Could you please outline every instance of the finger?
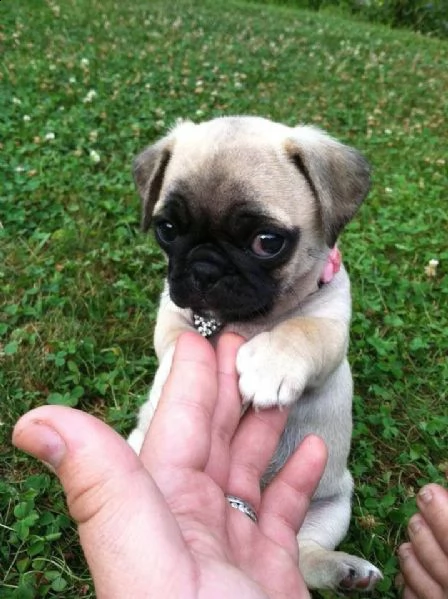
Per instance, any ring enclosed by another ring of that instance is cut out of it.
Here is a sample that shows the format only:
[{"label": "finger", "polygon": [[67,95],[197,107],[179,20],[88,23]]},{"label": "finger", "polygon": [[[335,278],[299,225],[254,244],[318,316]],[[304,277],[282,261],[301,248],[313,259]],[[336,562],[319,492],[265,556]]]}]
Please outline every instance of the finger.
[{"label": "finger", "polygon": [[305,517],[312,497],[318,485],[327,461],[327,449],[323,440],[315,435],[309,435],[302,442],[296,451],[268,486],[263,493],[259,517],[259,524],[264,533],[271,539],[285,548],[297,553],[296,535]]},{"label": "finger", "polygon": [[421,599],[408,587],[404,587],[402,595],[401,594],[402,599]]},{"label": "finger", "polygon": [[434,537],[445,554],[448,562],[448,490],[436,484],[428,484],[420,490],[417,496],[417,504],[426,522],[431,530]]},{"label": "finger", "polygon": [[404,588],[404,580],[402,575],[400,571],[395,577],[394,580],[394,584],[395,588],[399,591],[402,591]]},{"label": "finger", "polygon": [[[17,447],[51,465],[62,483],[71,515],[78,524],[81,542],[97,588],[103,589],[105,597],[139,596],[135,584],[147,575],[148,559],[157,576],[171,576],[169,562],[173,552],[180,553],[184,546],[177,524],[168,512],[163,498],[136,455],[123,439],[108,426],[92,416],[77,410],[60,406],[44,406],[31,411],[20,419],[14,429],[13,442]],[[143,561],[136,558],[136,547],[148,547],[148,556]],[[156,551],[152,551],[147,539],[158,539]],[[117,564],[133,564],[132,568],[117,568]],[[166,562],[159,556],[169,556]]]},{"label": "finger", "polygon": [[245,415],[239,427],[236,432],[230,448],[230,466],[227,493],[238,496],[247,501],[258,511],[260,503],[260,480],[273,456],[287,420],[288,411],[275,408],[261,411],[250,410]]},{"label": "finger", "polygon": [[432,531],[421,514],[416,514],[410,519],[408,528],[409,536],[415,556],[429,575],[443,588],[448,589],[448,556],[441,548]]},{"label": "finger", "polygon": [[[196,471],[202,471],[208,462],[211,442],[210,437],[211,424],[217,400],[217,383],[216,362],[213,349],[209,342],[196,333],[185,333],[178,340],[175,351],[171,371],[163,390],[162,396],[141,452],[140,457],[159,485],[158,472],[165,472],[168,479],[172,474],[172,469],[192,469]],[[161,488],[165,494],[165,489]]]},{"label": "finger", "polygon": [[398,553],[400,561],[400,568],[407,588],[409,589],[408,596],[413,597],[409,593],[413,593],[419,598],[426,599],[445,599],[445,595],[442,589],[430,576],[415,556],[412,545],[408,542],[400,546]]},{"label": "finger", "polygon": [[235,365],[237,352],[240,346],[244,343],[244,339],[234,334],[228,334],[222,336],[219,340],[216,353],[218,369],[218,399],[212,422],[211,443],[210,457],[205,471],[224,491],[227,487],[229,468],[230,443],[240,420],[241,412],[241,400],[238,387],[238,377]]}]

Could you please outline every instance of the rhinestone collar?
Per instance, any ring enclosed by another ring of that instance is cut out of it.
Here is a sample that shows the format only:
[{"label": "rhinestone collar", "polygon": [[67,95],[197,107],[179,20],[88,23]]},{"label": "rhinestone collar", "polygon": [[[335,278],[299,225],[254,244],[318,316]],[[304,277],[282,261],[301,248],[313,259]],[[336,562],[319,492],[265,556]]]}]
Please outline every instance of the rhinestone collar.
[{"label": "rhinestone collar", "polygon": [[[335,274],[339,272],[341,265],[341,254],[337,246],[334,246],[330,252],[323,270],[319,283],[319,288],[323,285],[331,282]],[[220,331],[224,326],[225,324],[212,317],[207,318],[193,313],[193,322],[194,326],[201,335],[206,338],[209,338]]]},{"label": "rhinestone collar", "polygon": [[208,338],[219,332],[223,327],[225,325],[221,322],[213,318],[206,318],[201,316],[197,314],[193,314],[193,323],[198,332],[204,337]]}]

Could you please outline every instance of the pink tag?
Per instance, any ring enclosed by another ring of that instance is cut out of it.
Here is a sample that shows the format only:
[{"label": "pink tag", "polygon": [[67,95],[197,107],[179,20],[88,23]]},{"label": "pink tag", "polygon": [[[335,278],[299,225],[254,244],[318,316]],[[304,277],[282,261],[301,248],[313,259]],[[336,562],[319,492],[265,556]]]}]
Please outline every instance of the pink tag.
[{"label": "pink tag", "polygon": [[334,247],[329,254],[320,279],[320,283],[325,284],[330,283],[336,273],[340,270],[341,264],[342,259],[341,254],[337,246]]}]

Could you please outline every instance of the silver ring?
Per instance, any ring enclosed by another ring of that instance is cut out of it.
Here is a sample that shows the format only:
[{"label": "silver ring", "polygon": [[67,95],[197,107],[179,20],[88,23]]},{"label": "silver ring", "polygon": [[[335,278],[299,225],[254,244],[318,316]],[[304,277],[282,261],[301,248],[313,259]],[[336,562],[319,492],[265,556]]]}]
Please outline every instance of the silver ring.
[{"label": "silver ring", "polygon": [[246,515],[255,523],[257,523],[258,519],[257,513],[254,509],[249,503],[238,497],[233,495],[226,494],[225,497],[231,507],[240,511]]}]

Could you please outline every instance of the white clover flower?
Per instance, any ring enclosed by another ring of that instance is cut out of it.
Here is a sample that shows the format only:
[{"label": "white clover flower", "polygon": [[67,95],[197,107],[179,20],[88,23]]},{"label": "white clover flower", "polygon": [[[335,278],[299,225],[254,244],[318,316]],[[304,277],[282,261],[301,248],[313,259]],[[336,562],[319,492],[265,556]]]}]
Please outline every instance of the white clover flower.
[{"label": "white clover flower", "polygon": [[48,132],[45,136],[45,141],[53,141],[55,139],[55,135],[54,132]]},{"label": "white clover flower", "polygon": [[98,132],[97,130],[93,130],[89,133],[89,137],[90,141],[95,142],[97,140],[98,136]]},{"label": "white clover flower", "polygon": [[97,92],[91,88],[83,100],[84,103],[91,103],[97,96]]},{"label": "white clover flower", "polygon": [[86,58],[82,58],[80,62],[81,62],[81,66],[83,67],[87,67],[89,64],[89,59]]},{"label": "white clover flower", "polygon": [[25,114],[23,117],[23,121],[26,122],[30,122],[31,118],[29,115]]},{"label": "white clover flower", "polygon": [[71,84],[75,84],[76,82],[76,78],[75,76],[71,76],[69,79],[69,83]]},{"label": "white clover flower", "polygon": [[388,193],[392,193],[393,191],[393,189],[389,187],[385,187],[385,192]]},{"label": "white clover flower", "polygon": [[89,153],[90,159],[92,162],[96,164],[100,162],[101,158],[99,153],[93,149],[91,149]]},{"label": "white clover flower", "polygon": [[436,259],[431,259],[425,267],[424,270],[426,275],[430,278],[434,278],[437,274],[437,268],[440,262]]},{"label": "white clover flower", "polygon": [[22,103],[22,102],[19,98],[15,97],[12,98],[12,103],[15,105],[21,105]]},{"label": "white clover flower", "polygon": [[25,171],[26,170],[24,166],[20,165],[16,167],[15,170],[17,173],[21,173]]}]

